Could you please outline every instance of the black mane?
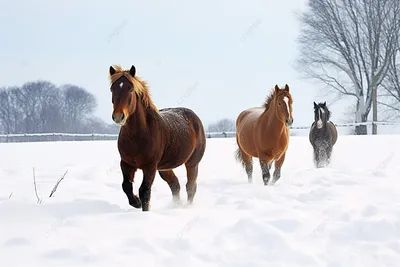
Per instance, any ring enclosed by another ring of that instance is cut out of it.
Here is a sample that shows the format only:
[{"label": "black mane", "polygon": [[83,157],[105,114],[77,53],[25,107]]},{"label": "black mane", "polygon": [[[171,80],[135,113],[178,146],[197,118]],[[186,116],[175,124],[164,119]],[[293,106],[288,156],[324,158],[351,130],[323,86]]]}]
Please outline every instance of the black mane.
[{"label": "black mane", "polygon": [[314,113],[316,113],[318,108],[324,108],[322,109],[326,112],[327,116],[327,121],[329,121],[331,116],[331,112],[330,111],[326,105],[326,102],[322,103],[322,102],[319,103],[315,106],[314,104]]}]

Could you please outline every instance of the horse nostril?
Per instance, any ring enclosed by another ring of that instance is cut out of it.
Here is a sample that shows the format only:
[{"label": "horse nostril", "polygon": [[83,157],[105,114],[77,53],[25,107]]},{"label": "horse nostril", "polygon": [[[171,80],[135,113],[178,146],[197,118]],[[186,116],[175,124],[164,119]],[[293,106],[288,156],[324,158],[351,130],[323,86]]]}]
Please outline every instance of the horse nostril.
[{"label": "horse nostril", "polygon": [[112,114],[112,115],[112,119],[114,122],[115,118],[114,114]]},{"label": "horse nostril", "polygon": [[123,121],[125,116],[124,117],[124,113],[122,113],[120,117],[121,119],[121,121]]}]

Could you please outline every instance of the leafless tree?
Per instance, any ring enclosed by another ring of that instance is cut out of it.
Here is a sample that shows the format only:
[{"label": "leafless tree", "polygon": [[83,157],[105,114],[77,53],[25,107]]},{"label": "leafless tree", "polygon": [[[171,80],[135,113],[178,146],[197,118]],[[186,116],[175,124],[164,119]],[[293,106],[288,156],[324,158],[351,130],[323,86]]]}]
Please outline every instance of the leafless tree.
[{"label": "leafless tree", "polygon": [[208,131],[213,132],[222,132],[235,131],[235,121],[230,119],[225,118],[218,121],[209,125],[208,127]]},{"label": "leafless tree", "polygon": [[18,100],[21,94],[21,90],[17,87],[11,87],[5,88],[0,89],[0,122],[5,133],[21,133],[21,119],[23,116],[22,110],[18,104]]},{"label": "leafless tree", "polygon": [[394,55],[391,60],[389,69],[388,74],[386,78],[382,84],[384,91],[380,97],[384,100],[378,101],[378,103],[384,107],[388,117],[392,117],[400,118],[400,48],[398,53]]},{"label": "leafless tree", "polygon": [[29,82],[24,84],[21,89],[21,93],[19,101],[19,104],[22,108],[24,115],[24,127],[26,133],[31,133],[48,132],[49,130],[47,126],[52,122],[46,120],[49,118],[52,118],[57,111],[58,110],[51,109],[61,105],[59,95],[59,91],[55,85],[47,81],[40,81]]},{"label": "leafless tree", "polygon": [[87,119],[91,118],[92,114],[95,109],[97,105],[95,97],[84,89],[78,86],[68,84],[63,86],[62,86],[64,106],[63,114],[64,112],[65,121],[69,130],[73,132],[79,132],[82,125]]},{"label": "leafless tree", "polygon": [[[400,38],[400,1],[396,0],[310,0],[308,4],[309,10],[299,16],[302,28],[299,39],[300,49],[300,57],[296,64],[299,70],[305,73],[307,78],[315,79],[324,84],[327,89],[339,95],[352,97],[356,103],[355,122],[366,122],[372,106],[373,98],[378,88],[387,75],[391,60],[398,49]],[[366,126],[359,126],[355,128],[357,134],[367,134]],[[377,114],[373,114],[376,120]]]},{"label": "leafless tree", "polygon": [[80,87],[72,85],[65,85],[61,89],[49,82],[45,81],[36,81],[26,83],[21,87],[8,87],[0,88],[0,130],[4,133],[40,133],[57,132],[92,133],[94,132],[105,133],[109,126],[101,120],[93,116],[93,112],[96,106],[96,100],[94,96]]}]

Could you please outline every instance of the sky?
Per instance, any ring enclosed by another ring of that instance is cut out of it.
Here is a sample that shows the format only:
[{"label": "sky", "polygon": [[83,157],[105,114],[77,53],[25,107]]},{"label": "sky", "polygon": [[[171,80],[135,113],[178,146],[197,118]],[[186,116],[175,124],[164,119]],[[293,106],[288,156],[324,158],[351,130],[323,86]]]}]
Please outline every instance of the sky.
[{"label": "sky", "polygon": [[[235,119],[242,110],[262,104],[265,98],[276,84],[281,87],[288,83],[293,97],[293,108],[294,126],[309,126],[313,120],[313,101],[320,102],[327,101],[327,97],[319,94],[321,88],[315,82],[303,79],[301,74],[292,67],[299,53],[296,41],[300,28],[295,13],[305,9],[306,0],[256,1],[218,1],[214,0],[192,1],[163,1],[159,0],[147,1],[130,0],[92,1],[15,0],[6,2],[0,10],[0,32],[1,40],[0,59],[0,86],[22,85],[26,82],[41,79],[60,85],[68,83],[83,87],[96,96],[98,107],[95,113],[106,122],[111,123],[112,104],[108,75],[110,65],[119,64],[124,68],[136,67],[136,74],[148,82],[153,100],[158,108],[181,106],[190,108],[196,112],[206,125],[223,118]],[[328,105],[332,112],[332,121],[341,122],[344,105],[337,102],[331,105],[328,100]]]}]

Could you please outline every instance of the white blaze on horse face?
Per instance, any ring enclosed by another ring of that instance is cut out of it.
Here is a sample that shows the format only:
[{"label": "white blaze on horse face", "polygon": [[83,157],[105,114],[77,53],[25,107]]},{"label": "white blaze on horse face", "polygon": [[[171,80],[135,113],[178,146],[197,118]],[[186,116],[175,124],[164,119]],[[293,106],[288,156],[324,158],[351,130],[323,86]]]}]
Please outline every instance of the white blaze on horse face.
[{"label": "white blaze on horse face", "polygon": [[321,113],[324,113],[324,110],[321,108],[319,108],[318,111],[318,116],[317,127],[318,129],[322,128],[323,125],[321,117]]},{"label": "white blaze on horse face", "polygon": [[119,85],[121,89],[122,88],[124,84],[123,83],[122,81]]},{"label": "white blaze on horse face", "polygon": [[289,102],[289,98],[285,96],[283,99],[285,103],[287,108],[288,114],[290,116]]}]

